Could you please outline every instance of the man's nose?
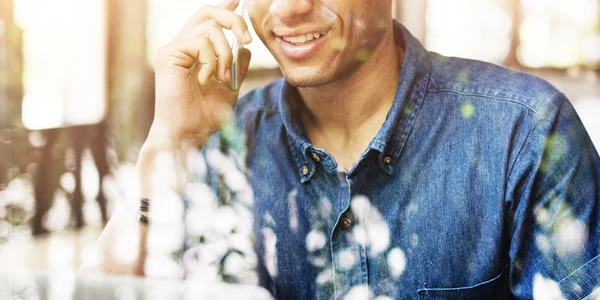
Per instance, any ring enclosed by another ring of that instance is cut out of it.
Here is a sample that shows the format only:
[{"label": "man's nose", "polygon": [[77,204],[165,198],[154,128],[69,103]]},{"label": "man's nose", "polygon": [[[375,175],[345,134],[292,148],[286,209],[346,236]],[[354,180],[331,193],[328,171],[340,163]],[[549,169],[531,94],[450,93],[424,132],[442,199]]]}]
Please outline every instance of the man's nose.
[{"label": "man's nose", "polygon": [[308,13],[313,9],[313,5],[314,0],[273,0],[270,7],[270,13],[274,16],[280,19],[284,20],[288,19],[292,19],[297,16]]}]

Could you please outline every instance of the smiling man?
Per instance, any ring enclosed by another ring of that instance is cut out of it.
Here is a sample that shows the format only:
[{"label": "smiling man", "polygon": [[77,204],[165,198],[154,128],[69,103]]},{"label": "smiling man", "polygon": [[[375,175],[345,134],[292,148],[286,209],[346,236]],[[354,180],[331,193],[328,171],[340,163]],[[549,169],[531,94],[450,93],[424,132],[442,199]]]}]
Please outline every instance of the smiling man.
[{"label": "smiling man", "polygon": [[[225,193],[223,187],[245,179],[253,190],[252,205],[259,282],[278,299],[337,299],[344,297],[391,299],[472,299],[553,297],[579,299],[590,295],[600,284],[600,158],[566,97],[543,80],[487,63],[448,57],[426,51],[404,26],[391,18],[392,0],[249,0],[246,4],[254,30],[278,62],[285,77],[240,97],[229,88],[232,54],[222,30],[229,29],[243,42],[251,42],[244,19],[233,13],[238,1],[226,0],[218,6],[203,6],[173,41],[159,50],[156,63],[156,116],[137,163],[143,195],[152,204],[159,196],[149,182],[160,170],[151,169],[159,152],[177,152],[184,144],[200,148],[210,167],[215,156],[204,155],[215,149],[226,155],[242,155],[244,179],[231,180],[218,165],[203,174],[218,196],[231,200],[240,197],[239,188]],[[99,245],[109,249],[108,237],[118,234],[118,220],[108,225]],[[247,71],[251,53],[244,49],[239,53],[242,77]],[[111,270],[110,260],[105,260],[104,270]]]}]

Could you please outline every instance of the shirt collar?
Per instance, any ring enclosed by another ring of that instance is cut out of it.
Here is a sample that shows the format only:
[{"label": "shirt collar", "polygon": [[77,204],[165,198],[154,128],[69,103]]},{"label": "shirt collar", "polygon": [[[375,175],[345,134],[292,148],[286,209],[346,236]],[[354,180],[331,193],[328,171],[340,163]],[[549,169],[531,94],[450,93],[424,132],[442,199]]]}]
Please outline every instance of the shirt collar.
[{"label": "shirt collar", "polygon": [[[431,70],[431,64],[428,53],[418,40],[400,23],[394,19],[394,32],[396,42],[404,47],[405,51],[397,87],[393,103],[384,123],[375,137],[369,145],[369,149],[379,151],[379,164],[386,173],[392,175],[401,152],[423,101]],[[288,135],[288,142],[293,156],[297,164],[299,175],[303,183],[309,180],[315,172],[316,163],[313,157],[313,152],[321,158],[319,162],[329,171],[336,171],[336,163],[326,155],[323,150],[317,148],[309,142],[299,117],[298,108],[299,95],[297,89],[283,80],[279,99],[279,103],[282,120]]]}]

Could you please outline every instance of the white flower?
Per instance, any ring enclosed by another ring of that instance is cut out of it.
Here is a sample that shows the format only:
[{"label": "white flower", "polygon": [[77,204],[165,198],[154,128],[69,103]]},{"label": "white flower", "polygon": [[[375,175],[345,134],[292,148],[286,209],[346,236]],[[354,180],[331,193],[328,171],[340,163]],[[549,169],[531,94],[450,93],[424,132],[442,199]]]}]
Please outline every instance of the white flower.
[{"label": "white flower", "polygon": [[353,212],[359,216],[360,216],[364,213],[367,214],[369,213],[371,209],[371,205],[369,200],[366,196],[362,195],[356,195],[358,196],[354,196],[351,200],[351,208]]},{"label": "white flower", "polygon": [[313,252],[320,249],[324,247],[326,243],[326,238],[323,232],[319,230],[315,229],[314,229],[309,232],[309,233],[306,238],[306,245],[307,249],[309,252]]},{"label": "white flower", "polygon": [[576,219],[569,217],[559,223],[555,234],[554,235],[554,242],[556,249],[558,255],[562,256],[576,253],[581,250],[588,237],[588,228],[584,223]]},{"label": "white flower", "polygon": [[298,226],[298,211],[296,199],[297,194],[297,190],[295,189],[289,193],[288,199],[289,211],[290,228],[295,232],[297,232]]},{"label": "white flower", "polygon": [[540,207],[536,209],[534,213],[536,218],[536,220],[539,224],[544,225],[549,221],[551,217],[547,209],[543,208],[544,207]]},{"label": "white flower", "polygon": [[352,250],[346,249],[339,252],[337,257],[339,268],[344,271],[350,270],[356,264],[357,260],[357,256]]},{"label": "white flower", "polygon": [[345,300],[360,300],[371,299],[372,297],[372,293],[370,289],[367,285],[357,285],[359,286],[355,286],[342,298]]},{"label": "white flower", "polygon": [[240,273],[247,270],[251,269],[251,267],[242,255],[236,252],[231,252],[233,253],[228,254],[225,260],[224,265],[224,273],[235,276]]},{"label": "white flower", "polygon": [[559,286],[557,282],[551,279],[547,279],[537,272],[534,276],[533,289],[533,300],[559,300],[566,299],[562,293]]},{"label": "white flower", "polygon": [[187,230],[187,234],[193,236],[200,236],[205,232],[209,230],[211,224],[215,222],[216,217],[214,211],[206,209],[202,209],[193,205],[187,212],[186,220]]},{"label": "white flower", "polygon": [[235,249],[245,253],[254,253],[253,246],[251,243],[251,234],[245,233],[236,233],[228,235],[227,235],[226,239],[228,244],[229,249]]},{"label": "white flower", "polygon": [[277,258],[276,249],[277,237],[274,231],[270,228],[262,228],[262,232],[264,239],[264,247],[265,249],[263,258],[265,262],[266,267],[269,274],[273,277],[277,276]]},{"label": "white flower", "polygon": [[254,216],[250,210],[245,206],[237,202],[232,205],[237,215],[238,223],[237,232],[249,233],[250,234],[252,233],[254,224]]},{"label": "white flower", "polygon": [[218,265],[218,264],[227,252],[229,248],[225,240],[220,240],[215,242],[207,243],[200,244],[187,249],[183,255],[183,261],[186,267],[187,268],[192,271],[196,270],[198,268],[203,268],[210,265]]},{"label": "white flower", "polygon": [[185,194],[187,198],[192,204],[194,206],[200,207],[204,209],[215,209],[217,204],[216,196],[212,188],[207,185],[203,183],[198,182],[194,182],[187,185]]},{"label": "white flower", "polygon": [[201,152],[196,149],[189,149],[186,153],[186,163],[189,174],[193,174],[196,176],[205,177],[207,169],[206,162]]},{"label": "white flower", "polygon": [[551,244],[547,236],[542,234],[536,234],[535,238],[535,242],[538,248],[544,252],[544,253],[548,253],[551,249]]},{"label": "white flower", "polygon": [[236,168],[231,168],[233,169],[226,170],[224,178],[225,183],[229,188],[233,192],[238,192],[246,190],[251,189],[251,188],[245,175],[241,171]]},{"label": "white flower", "polygon": [[275,222],[270,212],[266,212],[263,216],[264,222],[268,225],[275,225]]},{"label": "white flower", "polygon": [[357,226],[355,225],[352,230],[352,235],[355,241],[361,245],[361,246],[366,247],[367,245],[368,240],[366,232],[362,226]]},{"label": "white flower", "polygon": [[364,246],[369,246],[369,255],[374,256],[378,255],[384,251],[389,247],[390,237],[389,228],[380,212],[376,208],[372,206],[368,198],[362,195],[352,197],[351,206],[352,210],[358,219],[358,224],[355,225],[352,232],[357,242]]},{"label": "white flower", "polygon": [[327,199],[325,198],[321,198],[319,202],[319,210],[321,214],[321,217],[325,218],[329,218],[331,214],[331,202]]},{"label": "white flower", "polygon": [[206,159],[209,166],[214,169],[220,174],[225,174],[229,170],[234,169],[235,167],[232,160],[227,156],[217,149],[211,148],[206,151]]},{"label": "white flower", "polygon": [[396,280],[401,276],[404,271],[406,267],[406,257],[404,253],[401,249],[397,248],[393,248],[388,252],[387,257],[387,262],[390,273]]},{"label": "white flower", "polygon": [[390,234],[388,226],[385,222],[379,222],[375,223],[369,223],[367,226],[367,232],[369,240],[370,246],[369,251],[370,255],[375,256],[381,253],[387,249],[389,245],[390,238]]},{"label": "white flower", "polygon": [[329,268],[328,268],[319,273],[316,279],[317,284],[322,285],[333,280],[333,273],[331,269]]},{"label": "white flower", "polygon": [[325,261],[322,257],[311,257],[310,260],[311,264],[317,267],[324,267],[326,262]]},{"label": "white flower", "polygon": [[241,203],[247,204],[248,205],[252,205],[254,201],[254,195],[253,190],[250,186],[250,188],[243,190],[239,191],[236,196],[237,196],[237,200]]},{"label": "white flower", "polygon": [[33,183],[25,177],[17,177],[9,182],[5,189],[0,191],[0,206],[15,205],[21,207],[30,214],[32,214],[34,210],[34,206],[35,202],[33,188]]},{"label": "white flower", "polygon": [[232,206],[224,206],[219,208],[216,214],[215,223],[213,224],[215,228],[220,234],[225,235],[230,234],[237,227],[238,223],[238,216]]}]

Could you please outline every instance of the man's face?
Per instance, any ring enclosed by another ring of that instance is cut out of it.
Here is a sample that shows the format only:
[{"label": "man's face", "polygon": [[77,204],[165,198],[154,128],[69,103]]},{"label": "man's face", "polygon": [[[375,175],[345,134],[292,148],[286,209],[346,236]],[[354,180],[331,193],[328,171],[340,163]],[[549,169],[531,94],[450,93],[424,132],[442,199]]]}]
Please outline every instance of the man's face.
[{"label": "man's face", "polygon": [[278,62],[287,81],[296,87],[313,87],[330,83],[352,72],[368,59],[379,44],[387,27],[391,21],[391,0],[248,0],[247,7],[252,24],[257,34]]}]

